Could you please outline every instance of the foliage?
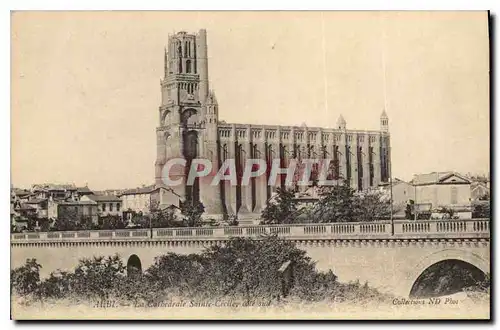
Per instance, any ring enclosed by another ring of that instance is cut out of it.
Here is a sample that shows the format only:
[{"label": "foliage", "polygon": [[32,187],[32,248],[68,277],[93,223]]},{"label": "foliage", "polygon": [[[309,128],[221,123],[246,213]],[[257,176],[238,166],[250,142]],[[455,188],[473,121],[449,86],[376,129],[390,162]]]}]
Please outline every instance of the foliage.
[{"label": "foliage", "polygon": [[485,274],[477,268],[465,262],[457,260],[445,260],[434,264],[425,270],[417,279],[411,291],[410,296],[422,298],[440,296],[452,294],[463,291],[467,291],[484,292],[489,290],[490,282],[490,278],[489,274]]},{"label": "foliage", "polygon": [[[276,198],[267,205],[261,216],[263,220],[261,224],[272,224],[291,223],[298,220],[304,222],[306,218],[312,222],[327,223],[334,222],[344,222],[373,221],[383,219],[389,219],[391,214],[391,204],[390,200],[383,192],[377,191],[373,191],[357,192],[345,183],[341,185],[327,186],[318,187],[320,197],[317,203],[310,208],[297,209],[297,205],[294,199],[294,194],[292,190],[286,190],[278,188]],[[402,209],[402,205],[393,206],[393,213]]]},{"label": "foliage", "polygon": [[49,231],[54,222],[54,220],[46,218],[40,218],[39,220],[38,218],[38,223],[40,231],[45,232]]},{"label": "foliage", "polygon": [[471,181],[476,182],[486,183],[491,180],[490,179],[489,172],[488,175],[475,173],[476,174],[471,173],[467,173],[467,175],[466,175]]},{"label": "foliage", "polygon": [[151,226],[154,228],[163,228],[174,227],[179,226],[179,221],[177,221],[177,217],[175,214],[173,209],[168,209],[162,210],[160,207],[160,202],[156,200],[152,200],[149,206],[150,214],[148,215],[151,219]]},{"label": "foliage", "polygon": [[142,214],[144,213],[141,212],[136,212],[138,213],[133,213],[131,220],[131,223],[141,228],[149,228],[149,218]]},{"label": "foliage", "polygon": [[350,222],[357,221],[360,211],[356,208],[361,204],[356,202],[355,191],[346,184],[341,185],[329,186],[324,186],[320,188],[320,199],[314,207],[312,214],[314,218],[314,222],[319,222],[323,223],[328,222]]},{"label": "foliage", "polygon": [[[368,191],[361,195],[355,195],[353,205],[357,209],[358,219],[355,221],[372,221],[386,219],[390,219],[391,211],[391,202],[382,192],[378,191]],[[393,212],[397,212],[394,209]]]},{"label": "foliage", "polygon": [[223,245],[217,245],[207,248],[200,254],[181,255],[170,253],[156,258],[154,264],[143,273],[126,276],[125,267],[118,256],[82,259],[73,272],[53,272],[45,281],[40,281],[39,272],[40,266],[33,260],[28,260],[26,265],[13,270],[11,284],[13,289],[19,295],[41,300],[49,298],[60,299],[115,299],[124,304],[136,301],[155,302],[164,301],[172,296],[194,299],[198,301],[228,297],[238,300],[266,299],[273,300],[289,295],[304,300],[313,301],[342,298],[347,299],[357,299],[362,296],[377,295],[376,291],[349,284],[340,284],[333,272],[322,273],[317,271],[314,264],[304,251],[297,248],[293,242],[281,240],[276,236],[265,236],[260,239],[234,238]]},{"label": "foliage", "polygon": [[314,265],[304,251],[296,248],[293,242],[281,240],[276,236],[268,236],[261,240],[235,238],[229,241],[223,246],[213,246],[205,250],[202,254],[204,268],[203,272],[204,276],[201,285],[201,290],[210,296],[236,295],[247,298],[251,297],[272,298],[280,294],[281,290],[279,269],[283,263],[290,261],[294,268],[295,276],[299,277],[311,272],[315,272]]},{"label": "foliage", "polygon": [[37,293],[38,287],[40,283],[40,277],[39,272],[42,266],[37,263],[36,259],[27,259],[25,265],[17,268],[11,271],[11,288],[17,293],[21,295],[26,295],[33,294]]},{"label": "foliage", "polygon": [[106,298],[115,284],[115,281],[119,282],[120,278],[124,277],[126,268],[118,255],[113,255],[115,256],[86,258],[80,260],[79,264],[76,268],[72,277],[71,288],[74,292],[85,297],[95,297]]},{"label": "foliage", "polygon": [[205,209],[203,204],[201,202],[192,200],[180,201],[180,207],[181,213],[184,217],[184,221],[188,227],[194,227],[201,226],[201,217]]},{"label": "foliage", "polygon": [[38,218],[36,214],[30,214],[32,213],[28,214],[27,214],[25,218],[27,219],[27,230],[32,231],[34,231],[37,223]]},{"label": "foliage", "polygon": [[295,195],[293,191],[294,190],[290,190],[281,188],[277,188],[276,194],[274,199],[268,202],[267,206],[262,212],[261,216],[262,220],[262,224],[268,224],[289,223],[293,222],[292,215],[297,211],[297,206],[295,200],[294,201]]},{"label": "foliage", "polygon": [[108,230],[115,229],[124,229],[127,225],[126,221],[123,220],[121,216],[117,215],[106,215],[108,216],[100,217],[99,221],[99,225],[98,229]]},{"label": "foliage", "polygon": [[85,230],[89,230],[94,228],[91,217],[89,216],[84,216],[78,213],[77,207],[67,206],[65,207],[60,207],[58,210],[58,216],[52,228],[57,231],[64,231]]},{"label": "foliage", "polygon": [[472,217],[475,218],[490,218],[491,216],[490,202],[488,201],[478,201],[480,202],[475,202],[472,206]]},{"label": "foliage", "polygon": [[40,284],[39,292],[42,297],[63,298],[70,293],[71,287],[71,283],[74,277],[71,273],[63,271],[58,270],[51,273],[49,277]]}]

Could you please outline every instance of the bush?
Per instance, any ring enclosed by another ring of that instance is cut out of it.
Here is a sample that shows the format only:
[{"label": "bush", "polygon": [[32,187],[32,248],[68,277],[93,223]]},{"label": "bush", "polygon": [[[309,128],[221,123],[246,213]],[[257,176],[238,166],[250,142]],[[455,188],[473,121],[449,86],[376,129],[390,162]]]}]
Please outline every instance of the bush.
[{"label": "bush", "polygon": [[23,295],[30,295],[38,293],[38,288],[40,284],[40,277],[39,272],[42,267],[41,265],[37,263],[36,259],[27,259],[25,265],[15,269],[11,271],[11,287],[16,294]]},{"label": "bush", "polygon": [[375,291],[358,285],[338,283],[337,278],[331,271],[325,273],[316,271],[314,264],[304,251],[297,248],[293,242],[281,240],[276,236],[268,236],[258,240],[247,238],[233,238],[222,246],[214,246],[207,248],[200,254],[181,255],[170,253],[156,258],[154,264],[142,274],[126,275],[125,267],[118,255],[107,257],[97,257],[81,260],[73,272],[54,272],[45,281],[40,281],[39,270],[41,266],[33,259],[28,260],[27,264],[12,271],[11,285],[16,294],[42,300],[47,298],[64,299],[68,298],[89,300],[114,298],[124,304],[140,301],[145,302],[157,302],[164,301],[173,296],[200,300],[227,297],[248,301],[252,299],[278,299],[289,295],[306,301],[317,301],[327,299],[356,299],[362,296],[375,297],[381,296]]},{"label": "bush", "polygon": [[277,188],[275,197],[273,200],[269,201],[266,207],[262,212],[261,216],[262,220],[261,224],[271,224],[288,223],[292,223],[294,219],[292,217],[297,210],[297,206],[295,200],[295,194],[293,190],[289,190],[280,188]]},{"label": "bush", "polygon": [[110,230],[117,229],[124,229],[127,225],[126,221],[124,221],[122,217],[117,215],[107,215],[109,216],[100,217],[99,220],[99,224],[98,229]]},{"label": "bush", "polygon": [[477,202],[472,205],[473,208],[472,215],[473,218],[490,218],[491,216],[490,203],[489,201],[479,201],[481,202]]}]

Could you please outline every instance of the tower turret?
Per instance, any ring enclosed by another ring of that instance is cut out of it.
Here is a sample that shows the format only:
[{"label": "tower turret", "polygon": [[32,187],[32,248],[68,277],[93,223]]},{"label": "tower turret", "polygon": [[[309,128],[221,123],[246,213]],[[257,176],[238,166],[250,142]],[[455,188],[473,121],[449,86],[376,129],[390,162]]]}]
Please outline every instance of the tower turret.
[{"label": "tower turret", "polygon": [[341,115],[340,115],[337,121],[337,129],[341,130],[345,130],[346,128],[346,122],[343,116]]},{"label": "tower turret", "polygon": [[381,115],[380,120],[380,130],[383,132],[388,132],[389,130],[389,119],[386,113],[385,109],[384,109]]}]

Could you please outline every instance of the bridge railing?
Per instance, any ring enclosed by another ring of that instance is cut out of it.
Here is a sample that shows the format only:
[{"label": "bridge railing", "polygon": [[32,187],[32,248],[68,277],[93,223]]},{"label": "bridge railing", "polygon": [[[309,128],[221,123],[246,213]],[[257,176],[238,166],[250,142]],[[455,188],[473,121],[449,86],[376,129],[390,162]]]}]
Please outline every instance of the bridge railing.
[{"label": "bridge railing", "polygon": [[[300,239],[347,238],[388,238],[392,235],[391,230],[391,225],[389,221],[374,222],[307,224],[273,225],[261,226],[206,227],[184,228],[170,228],[107,230],[91,231],[41,232],[17,233],[11,234],[11,242],[32,241],[54,241],[121,240],[146,240],[151,238],[156,239],[210,239],[226,239],[232,237],[257,237],[264,235],[276,234],[280,237]],[[418,221],[402,220],[394,221],[394,235],[400,237],[411,236],[426,237],[430,235],[438,237],[448,234],[460,235],[490,234],[490,219],[472,219],[470,220],[424,220]]]},{"label": "bridge railing", "polygon": [[459,220],[445,220],[409,221],[401,221],[395,222],[394,230],[396,234],[423,234],[427,233],[432,234],[461,233],[490,233],[490,219],[471,219],[463,220],[457,219]]}]

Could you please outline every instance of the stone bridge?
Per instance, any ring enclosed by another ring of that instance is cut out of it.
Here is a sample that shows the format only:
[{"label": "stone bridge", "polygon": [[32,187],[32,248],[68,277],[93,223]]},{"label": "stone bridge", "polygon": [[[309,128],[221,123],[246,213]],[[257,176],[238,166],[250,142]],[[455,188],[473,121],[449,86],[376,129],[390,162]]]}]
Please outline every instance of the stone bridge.
[{"label": "stone bridge", "polygon": [[388,292],[401,296],[408,297],[420,275],[430,267],[441,262],[452,262],[470,266],[483,275],[490,272],[490,219],[474,219],[472,220],[422,221],[395,221],[393,226],[388,222],[258,226],[180,228],[98,231],[21,233],[11,235],[11,268],[20,266],[29,258],[36,258],[43,268],[41,274],[43,278],[58,269],[73,269],[77,264],[79,259],[86,257],[112,255],[118,253],[127,265],[134,264],[144,270],[152,264],[157,256],[171,252],[182,254],[197,253],[214,244],[222,244],[232,237],[247,237],[258,238],[265,234],[275,234],[286,240],[292,240],[314,260],[318,270],[332,270],[342,282],[358,280],[362,283],[366,282],[384,292]]}]

